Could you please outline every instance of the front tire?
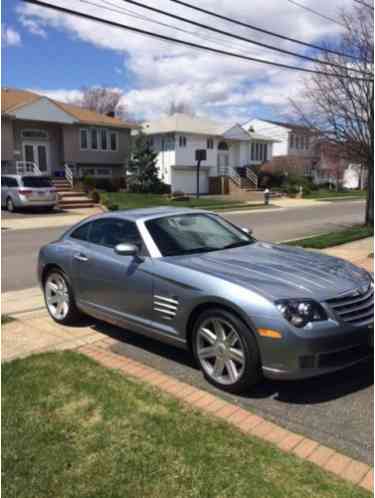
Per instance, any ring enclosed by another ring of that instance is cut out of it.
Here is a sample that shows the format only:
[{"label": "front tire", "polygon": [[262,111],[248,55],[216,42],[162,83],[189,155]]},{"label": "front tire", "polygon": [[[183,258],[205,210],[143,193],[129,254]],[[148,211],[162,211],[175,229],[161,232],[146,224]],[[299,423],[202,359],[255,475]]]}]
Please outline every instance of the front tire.
[{"label": "front tire", "polygon": [[195,323],[193,331],[193,352],[196,360],[207,380],[216,387],[237,394],[245,391],[260,381],[261,377],[261,368],[259,351],[255,338],[247,326],[233,313],[217,308],[212,308],[202,313]]},{"label": "front tire", "polygon": [[73,293],[67,276],[60,269],[52,269],[47,275],[44,281],[44,296],[47,309],[52,319],[59,324],[68,325],[75,324],[82,318],[82,314],[76,306]]}]

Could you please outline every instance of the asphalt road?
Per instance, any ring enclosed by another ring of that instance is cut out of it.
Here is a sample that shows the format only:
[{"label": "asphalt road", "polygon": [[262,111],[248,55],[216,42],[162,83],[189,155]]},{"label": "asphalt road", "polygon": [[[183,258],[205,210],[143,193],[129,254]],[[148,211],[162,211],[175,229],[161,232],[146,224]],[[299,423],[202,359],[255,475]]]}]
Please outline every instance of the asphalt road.
[{"label": "asphalt road", "polygon": [[[292,239],[326,231],[339,230],[346,226],[363,221],[365,203],[362,201],[326,203],[327,205],[308,208],[297,208],[285,210],[272,209],[268,211],[236,214],[231,215],[225,214],[228,219],[237,225],[253,229],[255,235],[258,239],[270,241],[279,241]],[[55,228],[19,230],[2,230],[2,292],[26,289],[37,285],[36,272],[36,267],[38,252],[41,246],[58,238],[68,227],[63,225]],[[26,216],[21,214],[17,216]]]}]

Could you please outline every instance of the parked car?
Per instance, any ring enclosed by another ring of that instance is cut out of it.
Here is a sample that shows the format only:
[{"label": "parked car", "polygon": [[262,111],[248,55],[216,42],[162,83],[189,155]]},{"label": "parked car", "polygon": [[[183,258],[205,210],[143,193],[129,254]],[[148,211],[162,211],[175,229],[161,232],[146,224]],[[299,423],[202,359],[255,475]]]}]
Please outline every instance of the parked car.
[{"label": "parked car", "polygon": [[232,392],[239,392],[256,383],[263,376],[278,379],[300,379],[334,371],[364,360],[373,353],[373,279],[368,272],[343,260],[303,249],[257,241],[251,234],[235,226],[216,214],[192,209],[156,208],[102,214],[83,221],[70,229],[58,240],[42,248],[39,255],[38,273],[49,314],[58,323],[69,324],[75,321],[84,313],[170,344],[191,350],[209,383]]},{"label": "parked car", "polygon": [[48,210],[52,210],[58,202],[58,195],[54,186],[53,186],[50,178],[46,176],[32,175],[2,175],[1,180],[1,207],[6,209],[11,212],[23,208],[43,208]]}]

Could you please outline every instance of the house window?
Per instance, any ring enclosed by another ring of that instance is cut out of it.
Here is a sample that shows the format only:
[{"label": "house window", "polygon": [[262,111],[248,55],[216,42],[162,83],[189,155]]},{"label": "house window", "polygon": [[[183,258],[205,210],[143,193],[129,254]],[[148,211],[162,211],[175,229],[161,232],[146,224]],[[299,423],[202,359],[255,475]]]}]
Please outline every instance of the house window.
[{"label": "house window", "polygon": [[113,151],[117,151],[117,132],[113,132],[113,131],[109,133],[110,141],[110,150]]},{"label": "house window", "polygon": [[112,176],[112,172],[111,168],[97,168],[96,171],[96,175],[99,176]]},{"label": "house window", "polygon": [[228,151],[229,149],[229,148],[227,143],[223,141],[221,141],[218,145],[218,150],[224,151]]},{"label": "house window", "polygon": [[260,145],[258,142],[256,145],[256,152],[255,157],[256,155],[256,160],[259,161],[260,155],[259,147]]},{"label": "house window", "polygon": [[291,133],[290,138],[290,147],[293,148],[294,148],[294,138],[295,138],[293,133]]},{"label": "house window", "polygon": [[214,142],[213,138],[208,138],[207,141],[207,149],[213,149],[214,147]]},{"label": "house window", "polygon": [[253,160],[254,162],[255,158],[255,143],[252,143],[251,146],[251,160]]},{"label": "house window", "polygon": [[87,150],[88,148],[88,130],[86,129],[81,129],[80,132],[80,148],[84,150]]},{"label": "house window", "polygon": [[149,148],[153,148],[154,146],[154,139],[155,138],[151,137],[147,139],[147,144]]},{"label": "house window", "polygon": [[182,147],[186,147],[187,141],[186,136],[181,136],[183,135],[179,136],[179,146]]},{"label": "house window", "polygon": [[91,131],[91,149],[96,150],[98,149],[98,131],[96,128],[92,128]]},{"label": "house window", "polygon": [[107,149],[107,131],[106,129],[102,129],[100,130],[101,142],[101,149],[104,151],[108,150]]},{"label": "house window", "polygon": [[28,139],[48,139],[48,133],[46,130],[36,129],[25,129],[21,131],[21,133],[22,137]]}]

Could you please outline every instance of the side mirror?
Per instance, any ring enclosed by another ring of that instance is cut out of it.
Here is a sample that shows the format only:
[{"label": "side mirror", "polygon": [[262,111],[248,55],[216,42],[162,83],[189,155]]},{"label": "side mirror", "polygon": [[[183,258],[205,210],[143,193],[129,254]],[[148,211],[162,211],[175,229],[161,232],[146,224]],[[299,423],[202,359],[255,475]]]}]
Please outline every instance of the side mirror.
[{"label": "side mirror", "polygon": [[122,256],[134,256],[138,255],[139,251],[139,249],[135,244],[127,243],[119,243],[121,244],[116,245],[114,249],[115,253]]},{"label": "side mirror", "polygon": [[241,227],[241,230],[247,234],[250,235],[252,235],[253,231],[252,229],[249,229],[245,227]]}]

